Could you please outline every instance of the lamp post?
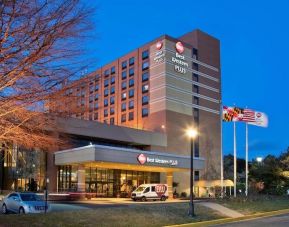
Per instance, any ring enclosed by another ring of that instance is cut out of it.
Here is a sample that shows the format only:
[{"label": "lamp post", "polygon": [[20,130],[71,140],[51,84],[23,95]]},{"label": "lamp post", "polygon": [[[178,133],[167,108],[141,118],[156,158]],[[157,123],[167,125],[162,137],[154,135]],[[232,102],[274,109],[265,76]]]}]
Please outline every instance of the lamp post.
[{"label": "lamp post", "polygon": [[190,202],[189,213],[188,213],[191,217],[195,216],[194,208],[193,197],[193,193],[194,181],[193,176],[194,178],[193,172],[194,174],[193,162],[195,150],[195,147],[194,140],[198,133],[195,129],[188,129],[187,132],[188,137],[190,138],[191,155],[190,162],[191,160],[190,167]]}]

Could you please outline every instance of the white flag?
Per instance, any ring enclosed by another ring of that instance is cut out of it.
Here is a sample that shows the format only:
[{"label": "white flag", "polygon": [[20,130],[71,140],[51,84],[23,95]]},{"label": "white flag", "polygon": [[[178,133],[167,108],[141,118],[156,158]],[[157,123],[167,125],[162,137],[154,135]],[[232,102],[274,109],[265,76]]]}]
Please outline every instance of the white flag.
[{"label": "white flag", "polygon": [[253,122],[248,122],[248,124],[249,124],[262,127],[268,127],[268,117],[265,113],[261,112],[255,111],[255,121]]}]

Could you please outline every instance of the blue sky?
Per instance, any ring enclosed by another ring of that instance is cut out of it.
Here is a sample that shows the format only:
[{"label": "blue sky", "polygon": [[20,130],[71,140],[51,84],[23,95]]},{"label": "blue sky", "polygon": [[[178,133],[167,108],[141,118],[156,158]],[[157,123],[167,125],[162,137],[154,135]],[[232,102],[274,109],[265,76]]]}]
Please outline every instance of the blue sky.
[{"label": "blue sky", "polygon": [[[288,71],[289,59],[289,31],[288,27],[289,15],[289,1],[284,0],[274,1],[261,1],[237,0],[233,1],[213,0],[154,1],[150,0],[144,1],[111,1],[90,1],[91,6],[97,6],[97,11],[94,17],[95,29],[91,35],[95,37],[87,46],[95,62],[90,71],[123,55],[143,44],[163,34],[178,37],[185,33],[198,28],[221,40],[222,86],[223,94],[223,104],[229,106],[234,104],[241,107],[247,107],[264,112],[269,116],[269,128],[262,128],[249,125],[249,146],[250,158],[272,154],[278,155],[289,146],[289,134],[287,133],[289,124],[289,105],[288,95],[289,75]],[[225,154],[232,153],[233,147],[233,124],[225,123],[223,128],[224,136],[223,142]],[[243,123],[237,123],[237,135],[238,157],[244,157],[245,141],[245,128]]]}]

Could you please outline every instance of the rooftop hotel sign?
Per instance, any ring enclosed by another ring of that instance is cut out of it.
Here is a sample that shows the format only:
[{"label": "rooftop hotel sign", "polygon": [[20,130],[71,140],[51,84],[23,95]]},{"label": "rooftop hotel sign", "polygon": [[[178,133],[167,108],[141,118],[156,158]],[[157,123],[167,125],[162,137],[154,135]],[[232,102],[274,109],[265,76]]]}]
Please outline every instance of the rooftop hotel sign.
[{"label": "rooftop hotel sign", "polygon": [[186,60],[184,55],[181,54],[184,52],[184,47],[182,43],[181,42],[177,42],[175,46],[176,50],[175,56],[172,57],[172,62],[175,63],[174,66],[174,70],[179,73],[185,74],[187,71],[187,69],[189,66],[188,62]]}]

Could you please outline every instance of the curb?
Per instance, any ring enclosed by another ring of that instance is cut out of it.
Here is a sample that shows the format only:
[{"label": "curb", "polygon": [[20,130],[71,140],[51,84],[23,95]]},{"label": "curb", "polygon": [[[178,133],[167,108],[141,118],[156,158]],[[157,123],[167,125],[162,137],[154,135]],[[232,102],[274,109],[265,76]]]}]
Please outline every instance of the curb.
[{"label": "curb", "polygon": [[289,213],[289,209],[283,209],[281,210],[272,211],[266,212],[258,213],[250,215],[246,215],[242,217],[234,218],[228,218],[218,219],[207,221],[197,222],[193,223],[189,223],[177,225],[172,225],[169,227],[186,227],[193,226],[191,227],[204,226],[208,226],[218,224],[232,223],[235,222],[250,220],[265,217],[275,216],[276,215]]}]

